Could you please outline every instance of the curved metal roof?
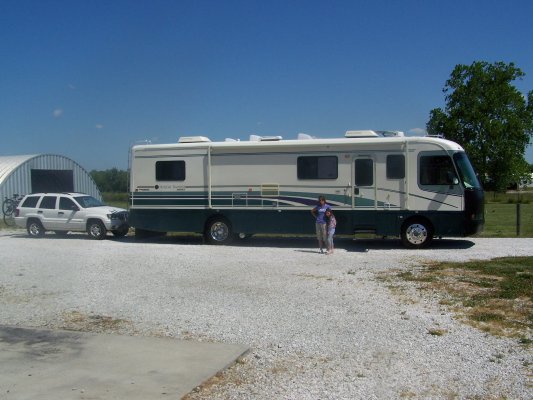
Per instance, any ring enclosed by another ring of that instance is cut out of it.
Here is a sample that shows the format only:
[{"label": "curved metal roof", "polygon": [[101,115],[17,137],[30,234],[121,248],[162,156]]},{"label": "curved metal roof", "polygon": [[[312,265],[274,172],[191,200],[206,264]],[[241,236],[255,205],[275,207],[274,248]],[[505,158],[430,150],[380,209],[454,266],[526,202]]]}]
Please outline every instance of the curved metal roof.
[{"label": "curved metal roof", "polygon": [[54,154],[35,154],[32,155],[0,156],[0,201],[5,197],[10,197],[16,193],[20,195],[31,193],[33,191],[32,176],[32,170],[71,170],[73,178],[74,191],[87,193],[101,200],[101,194],[93,179],[87,171],[75,161],[65,156]]},{"label": "curved metal roof", "polygon": [[27,161],[39,155],[18,155],[16,156],[0,156],[0,184],[2,184],[12,172],[16,170],[19,166],[23,164]]}]

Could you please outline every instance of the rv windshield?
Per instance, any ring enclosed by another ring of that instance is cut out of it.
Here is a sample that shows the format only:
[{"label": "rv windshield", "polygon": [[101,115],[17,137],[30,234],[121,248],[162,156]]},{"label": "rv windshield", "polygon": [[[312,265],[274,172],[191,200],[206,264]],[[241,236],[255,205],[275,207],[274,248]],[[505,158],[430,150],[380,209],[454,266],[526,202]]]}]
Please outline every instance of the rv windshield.
[{"label": "rv windshield", "polygon": [[459,152],[455,153],[453,157],[457,167],[462,182],[466,189],[470,189],[474,188],[481,189],[481,186],[473,168],[465,152]]}]

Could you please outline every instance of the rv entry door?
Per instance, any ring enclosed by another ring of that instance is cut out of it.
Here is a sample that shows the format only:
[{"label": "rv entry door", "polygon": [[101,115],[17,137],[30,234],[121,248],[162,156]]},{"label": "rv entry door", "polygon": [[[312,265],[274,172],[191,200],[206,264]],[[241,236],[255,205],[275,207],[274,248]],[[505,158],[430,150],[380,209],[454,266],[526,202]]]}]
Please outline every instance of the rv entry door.
[{"label": "rv entry door", "polygon": [[355,209],[374,209],[376,204],[375,179],[375,163],[373,158],[369,156],[358,156],[354,158],[354,166],[353,191],[352,204]]}]

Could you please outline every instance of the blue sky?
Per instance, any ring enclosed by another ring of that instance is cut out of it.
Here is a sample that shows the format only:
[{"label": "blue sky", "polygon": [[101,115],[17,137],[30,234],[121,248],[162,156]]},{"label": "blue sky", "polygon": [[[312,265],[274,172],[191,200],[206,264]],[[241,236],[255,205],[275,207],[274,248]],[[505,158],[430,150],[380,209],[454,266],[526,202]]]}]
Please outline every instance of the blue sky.
[{"label": "blue sky", "polygon": [[[417,131],[424,129],[431,109],[445,105],[442,89],[455,65],[481,61],[514,62],[527,76],[514,84],[524,93],[533,89],[533,2],[529,1],[250,1],[172,1],[150,0],[109,1],[0,0],[0,155],[55,153],[71,157],[87,169],[127,168],[128,150],[133,143],[147,139],[157,143],[175,142],[179,136],[203,135],[219,141],[227,137],[246,139],[250,134],[282,136],[289,139],[302,132],[321,137],[341,137],[346,130],[363,129]],[[533,151],[530,147],[525,158],[533,164]]]}]

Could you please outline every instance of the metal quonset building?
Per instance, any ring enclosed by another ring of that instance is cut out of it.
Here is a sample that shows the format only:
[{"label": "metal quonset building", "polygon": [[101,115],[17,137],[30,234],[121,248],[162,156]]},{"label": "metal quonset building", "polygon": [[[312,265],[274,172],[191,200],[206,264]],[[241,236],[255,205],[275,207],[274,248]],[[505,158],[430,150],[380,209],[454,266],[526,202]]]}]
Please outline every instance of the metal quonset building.
[{"label": "metal quonset building", "polygon": [[0,156],[0,201],[15,194],[22,195],[41,192],[75,192],[86,193],[101,200],[100,191],[87,171],[74,161],[62,155],[46,154],[36,155]]}]

